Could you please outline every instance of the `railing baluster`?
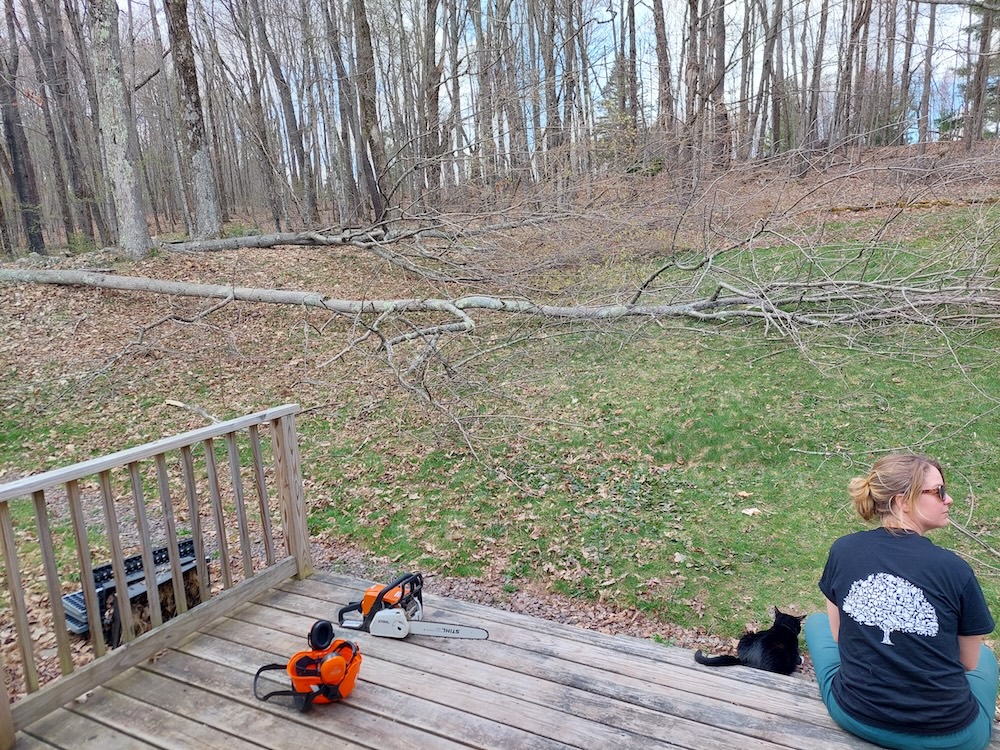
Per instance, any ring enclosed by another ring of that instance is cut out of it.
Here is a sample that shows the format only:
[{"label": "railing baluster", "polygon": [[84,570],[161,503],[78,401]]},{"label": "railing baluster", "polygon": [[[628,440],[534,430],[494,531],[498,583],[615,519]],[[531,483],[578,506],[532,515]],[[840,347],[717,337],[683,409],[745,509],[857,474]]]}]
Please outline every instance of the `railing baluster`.
[{"label": "railing baluster", "polygon": [[265,478],[265,472],[258,426],[250,425],[249,430],[255,483],[260,511],[266,558],[266,566],[271,566],[274,562],[274,545],[270,519],[269,502]]},{"label": "railing baluster", "polygon": [[101,616],[95,587],[93,569],[90,557],[91,553],[83,512],[78,480],[70,480],[65,486],[76,542],[77,556],[80,567],[81,586],[87,611],[88,625],[95,654],[98,658],[106,653],[106,644],[102,635]]},{"label": "railing baluster", "polygon": [[38,490],[33,495],[36,522],[39,536],[38,540],[42,558],[46,586],[49,597],[49,606],[53,620],[52,624],[58,650],[61,674],[72,674],[73,668],[70,645],[67,631],[65,627],[65,614],[59,577],[53,546],[44,490]]},{"label": "railing baluster", "polygon": [[39,679],[33,652],[31,646],[31,634],[24,597],[24,591],[17,554],[10,510],[7,501],[0,501],[0,545],[2,545],[12,613],[17,627],[18,646],[21,654],[23,671],[27,692],[37,691],[39,687]]},{"label": "railing baluster", "polygon": [[226,534],[226,527],[220,493],[213,439],[209,438],[204,441],[207,472],[209,481],[210,496],[212,509],[217,535],[220,568],[222,576],[224,589],[230,589],[233,584],[229,563],[228,542]]},{"label": "railing baluster", "polygon": [[[4,684],[4,688],[0,692],[0,750],[12,750],[15,744],[16,736],[14,728],[10,705],[11,699],[8,691],[6,688],[6,680],[3,680]],[[6,670],[2,653],[0,651],[0,675],[6,675]]]},{"label": "railing baluster", "polygon": [[267,567],[274,565],[274,536],[271,532],[271,513],[267,497],[267,484],[264,479],[264,458],[260,449],[260,432],[255,424],[250,426],[250,451],[253,457],[253,469],[254,485],[257,489],[257,502],[260,506],[260,519],[261,529],[264,533],[264,553],[267,557]]},{"label": "railing baluster", "polygon": [[197,572],[200,584],[200,597],[203,602],[210,597],[210,583],[204,547],[204,543],[193,457],[190,446],[183,446],[181,450],[181,461],[183,478],[190,516],[190,524],[193,541]]},{"label": "railing baluster", "polygon": [[148,602],[152,627],[156,627],[162,624],[162,615],[158,596],[153,597],[157,587],[156,582],[156,570],[149,532],[141,475],[138,462],[131,462],[128,467],[133,498],[136,511],[136,519],[139,538],[141,542],[141,554],[146,585]]},{"label": "railing baluster", "polygon": [[239,455],[235,432],[230,432],[225,436],[236,511],[238,523],[244,578],[247,579],[253,577],[253,567],[246,513]]},{"label": "railing baluster", "polygon": [[[167,538],[167,544],[175,602],[175,610],[177,615],[185,613],[188,609],[180,561],[172,500],[170,495],[169,480],[164,454],[156,454],[155,460],[159,487],[159,492]],[[155,594],[159,600],[159,594],[158,590],[149,592],[151,597]]]},{"label": "railing baluster", "polygon": [[128,588],[119,528],[111,483],[110,469],[99,473],[100,492],[102,498],[109,544],[111,549],[111,561],[115,584],[115,596],[117,600],[122,643],[128,643],[135,638],[134,624]]}]

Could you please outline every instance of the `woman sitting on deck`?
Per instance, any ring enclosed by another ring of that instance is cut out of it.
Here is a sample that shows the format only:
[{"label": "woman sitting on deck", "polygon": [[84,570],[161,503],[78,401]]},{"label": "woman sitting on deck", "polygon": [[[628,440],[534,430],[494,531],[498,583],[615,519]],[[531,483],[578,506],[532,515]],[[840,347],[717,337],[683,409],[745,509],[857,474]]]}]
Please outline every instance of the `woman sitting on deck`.
[{"label": "woman sitting on deck", "polygon": [[835,722],[849,732],[885,747],[912,750],[983,750],[990,742],[998,685],[997,657],[982,642],[982,636],[993,631],[994,622],[972,568],[954,553],[934,545],[924,534],[947,524],[951,504],[939,462],[925,456],[898,454],[881,457],[866,476],[853,479],[848,488],[853,506],[863,519],[881,518],[881,528],[846,535],[833,543],[819,586],[826,598],[827,612],[810,615],[804,627],[823,700]]}]

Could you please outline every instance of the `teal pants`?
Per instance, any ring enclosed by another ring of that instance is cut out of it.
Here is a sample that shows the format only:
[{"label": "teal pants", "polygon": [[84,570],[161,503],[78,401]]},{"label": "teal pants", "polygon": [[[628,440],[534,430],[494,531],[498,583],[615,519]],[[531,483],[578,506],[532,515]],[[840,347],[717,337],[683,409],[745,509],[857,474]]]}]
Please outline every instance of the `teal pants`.
[{"label": "teal pants", "polygon": [[822,699],[834,721],[846,731],[883,747],[904,750],[983,750],[990,742],[998,689],[998,661],[992,651],[983,645],[977,669],[966,673],[974,698],[981,708],[974,722],[960,732],[944,735],[917,735],[869,726],[848,715],[837,704],[832,693],[832,681],[841,664],[838,644],[833,639],[827,613],[814,613],[807,618],[804,628],[806,642],[814,665]]}]

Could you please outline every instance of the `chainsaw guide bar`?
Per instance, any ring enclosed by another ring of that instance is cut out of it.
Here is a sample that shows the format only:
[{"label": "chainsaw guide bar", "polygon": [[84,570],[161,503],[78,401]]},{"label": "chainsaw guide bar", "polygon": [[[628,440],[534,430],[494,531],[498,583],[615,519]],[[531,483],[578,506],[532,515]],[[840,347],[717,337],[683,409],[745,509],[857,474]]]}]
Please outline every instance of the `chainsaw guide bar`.
[{"label": "chainsaw guide bar", "polygon": [[373,636],[403,638],[410,634],[436,637],[470,639],[488,639],[488,631],[483,628],[428,621],[423,621],[422,578],[421,573],[407,573],[387,585],[373,585],[366,590],[362,600],[339,609],[338,617],[341,628],[370,632]]}]

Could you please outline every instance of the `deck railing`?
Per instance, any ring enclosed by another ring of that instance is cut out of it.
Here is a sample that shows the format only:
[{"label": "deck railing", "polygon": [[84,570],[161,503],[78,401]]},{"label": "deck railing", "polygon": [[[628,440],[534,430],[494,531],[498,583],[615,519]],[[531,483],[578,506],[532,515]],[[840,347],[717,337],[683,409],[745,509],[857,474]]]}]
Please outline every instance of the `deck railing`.
[{"label": "deck railing", "polygon": [[[312,569],[295,421],[298,405],[285,405],[0,485],[0,550],[7,590],[3,630],[16,634],[18,664],[0,665],[0,676],[14,675],[15,686],[0,703],[0,750],[12,747],[18,730],[122,670],[139,663],[283,579],[311,575]],[[76,588],[85,603],[87,638],[69,632],[63,598]],[[95,561],[114,574],[102,598],[94,582]],[[109,613],[117,624],[113,649],[106,642]],[[194,554],[183,570],[178,545],[182,542]],[[147,592],[138,611],[130,587]],[[270,441],[260,439],[269,430]]]}]

